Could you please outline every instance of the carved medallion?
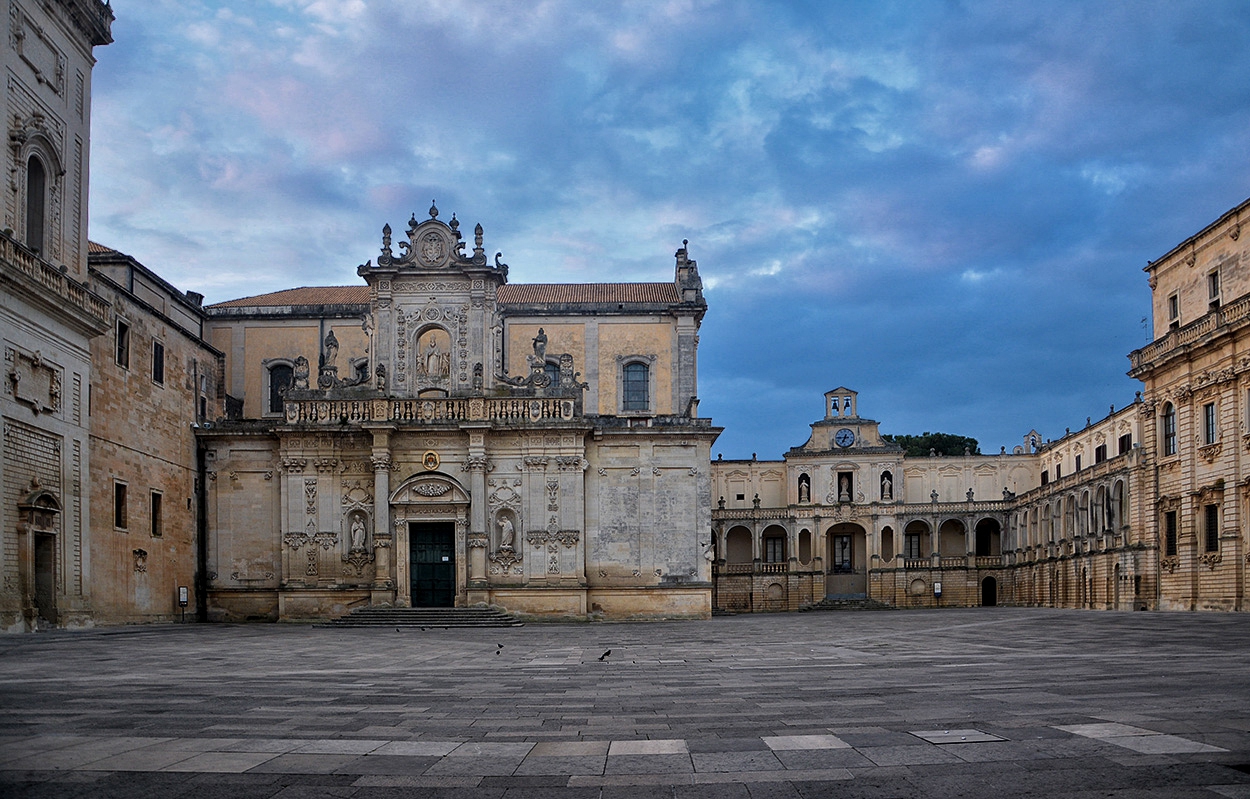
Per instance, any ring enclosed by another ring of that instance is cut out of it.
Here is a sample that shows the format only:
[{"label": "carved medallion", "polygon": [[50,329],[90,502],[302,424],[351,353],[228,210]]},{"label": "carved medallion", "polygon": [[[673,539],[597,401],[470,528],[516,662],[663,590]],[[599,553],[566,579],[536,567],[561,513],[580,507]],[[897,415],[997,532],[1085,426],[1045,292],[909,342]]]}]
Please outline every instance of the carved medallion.
[{"label": "carved medallion", "polygon": [[419,244],[418,255],[422,264],[429,267],[443,266],[446,255],[446,244],[443,237],[437,231],[431,231],[423,236]]}]

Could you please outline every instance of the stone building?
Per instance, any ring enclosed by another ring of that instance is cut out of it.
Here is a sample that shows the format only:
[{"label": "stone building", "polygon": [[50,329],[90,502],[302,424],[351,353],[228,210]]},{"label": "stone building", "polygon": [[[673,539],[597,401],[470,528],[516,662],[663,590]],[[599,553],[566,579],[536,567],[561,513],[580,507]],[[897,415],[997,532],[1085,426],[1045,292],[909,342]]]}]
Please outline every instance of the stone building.
[{"label": "stone building", "polygon": [[320,618],[367,605],[431,606],[494,603],[522,613],[611,617],[705,617],[711,612],[709,449],[719,430],[697,415],[696,335],[706,307],[696,264],[678,249],[673,282],[632,284],[511,284],[500,253],[488,261],[479,224],[469,254],[455,215],[445,223],[433,206],[426,221],[411,220],[397,255],[387,225],[379,257],[357,269],[365,285],[294,289],[208,307],[207,339],[226,355],[225,382],[232,409],[230,418],[199,434],[206,458],[208,603],[217,619]]},{"label": "stone building", "polygon": [[1034,431],[1012,453],[912,456],[882,438],[876,421],[859,416],[857,392],[841,387],[825,394],[825,418],[813,424],[808,442],[787,452],[782,461],[713,461],[713,489],[718,498],[713,514],[717,545],[715,607],[726,611],[792,610],[830,598],[865,598],[896,606],[962,606],[1004,604],[1112,608],[1155,606],[1154,549],[1144,515],[1129,502],[1148,493],[1138,402],[1055,442],[1042,442]]},{"label": "stone building", "polygon": [[1247,573],[1247,503],[1250,499],[1250,357],[1250,237],[1243,236],[1243,225],[1250,222],[1249,199],[1145,267],[1151,288],[1155,341],[1131,354],[1131,376],[1144,381],[1145,433],[1157,465],[1157,482],[1144,497],[1142,511],[1160,548],[1160,605],[1166,609],[1246,609]]},{"label": "stone building", "polygon": [[[222,354],[203,342],[204,313],[199,294],[183,294],[133,258],[92,242],[88,247],[92,289],[111,305],[112,330],[92,341],[90,480],[91,510],[90,557],[94,565],[91,600],[94,615],[113,624],[172,620],[199,611],[197,571],[202,561],[199,532],[202,490],[195,431],[223,414],[221,391]],[[181,607],[179,589],[187,589],[186,605]]]},{"label": "stone building", "polygon": [[21,631],[47,625],[78,626],[91,622],[90,504],[88,500],[91,470],[87,392],[92,379],[90,340],[110,329],[109,304],[87,287],[87,206],[92,48],[111,42],[112,10],[99,0],[11,0],[3,17],[4,43],[0,60],[6,84],[0,102],[5,128],[3,218],[0,235],[0,337],[4,354],[3,389],[0,394],[3,440],[0,449],[0,630]]}]

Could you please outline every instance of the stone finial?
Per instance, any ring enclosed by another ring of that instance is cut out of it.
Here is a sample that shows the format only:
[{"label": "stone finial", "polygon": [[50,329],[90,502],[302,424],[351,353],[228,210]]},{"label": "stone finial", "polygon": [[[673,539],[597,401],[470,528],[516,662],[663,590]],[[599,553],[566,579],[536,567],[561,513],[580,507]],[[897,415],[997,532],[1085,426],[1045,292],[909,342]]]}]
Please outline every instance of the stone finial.
[{"label": "stone finial", "polygon": [[431,219],[437,219],[439,212],[433,199],[431,206],[429,210],[429,214]]}]

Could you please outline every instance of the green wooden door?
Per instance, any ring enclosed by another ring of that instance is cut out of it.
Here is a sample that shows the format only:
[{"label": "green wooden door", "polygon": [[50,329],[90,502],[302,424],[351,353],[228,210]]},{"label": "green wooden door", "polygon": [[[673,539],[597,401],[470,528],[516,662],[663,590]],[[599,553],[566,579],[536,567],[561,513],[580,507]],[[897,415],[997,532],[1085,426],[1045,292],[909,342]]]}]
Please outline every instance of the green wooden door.
[{"label": "green wooden door", "polygon": [[449,607],[454,605],[455,585],[455,574],[454,523],[450,522],[433,523],[411,523],[409,527],[411,591],[413,607]]}]

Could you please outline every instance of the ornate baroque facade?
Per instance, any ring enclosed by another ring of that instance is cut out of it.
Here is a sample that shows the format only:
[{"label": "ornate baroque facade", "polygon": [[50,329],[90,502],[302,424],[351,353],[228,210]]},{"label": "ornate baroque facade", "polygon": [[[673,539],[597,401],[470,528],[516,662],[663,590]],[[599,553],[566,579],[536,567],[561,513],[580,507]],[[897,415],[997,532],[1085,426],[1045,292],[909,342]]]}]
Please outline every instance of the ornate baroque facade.
[{"label": "ornate baroque facade", "polygon": [[111,9],[97,0],[8,0],[4,15],[4,47],[0,59],[5,85],[0,105],[5,126],[0,236],[0,340],[4,357],[0,410],[2,437],[0,456],[0,630],[22,631],[49,625],[76,626],[91,622],[90,477],[88,390],[93,375],[89,340],[109,329],[109,305],[87,286],[87,197],[92,49],[110,43]]},{"label": "ornate baroque facade", "polygon": [[718,430],[696,415],[696,334],[706,307],[695,262],[677,250],[674,282],[653,284],[509,285],[500,253],[488,261],[479,225],[469,254],[455,217],[445,223],[434,206],[425,221],[412,220],[397,247],[386,226],[379,257],[357,269],[365,286],[292,290],[210,306],[207,338],[226,354],[227,392],[238,400],[231,417],[200,433],[206,460],[208,523],[207,576],[210,615],[220,619],[319,618],[368,604],[427,605],[499,604],[524,613],[616,617],[705,617],[711,609],[709,452]]}]

